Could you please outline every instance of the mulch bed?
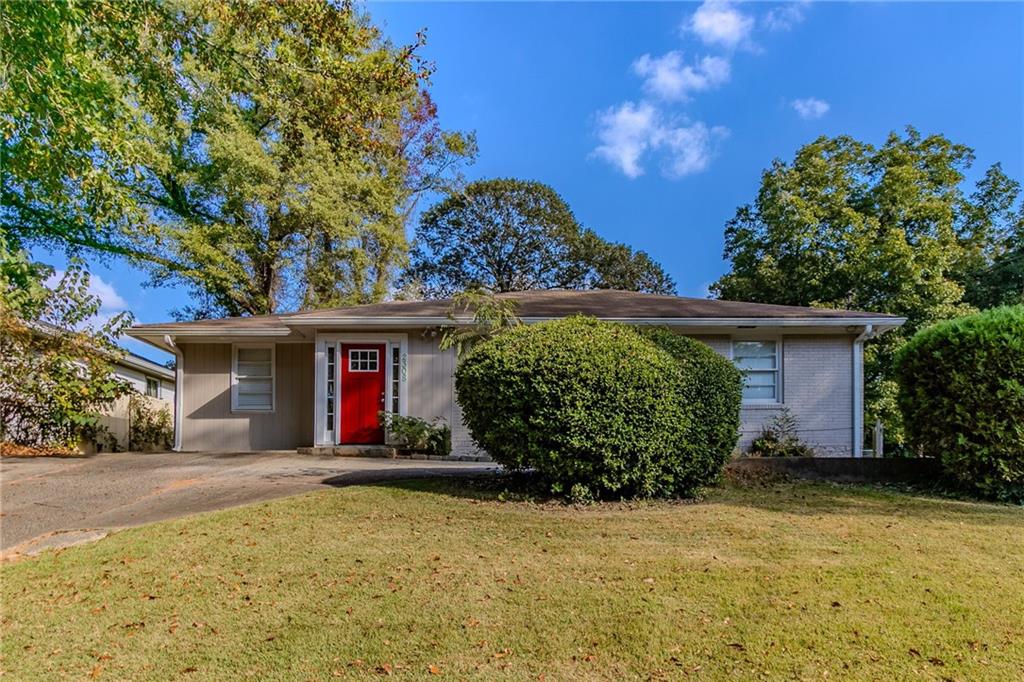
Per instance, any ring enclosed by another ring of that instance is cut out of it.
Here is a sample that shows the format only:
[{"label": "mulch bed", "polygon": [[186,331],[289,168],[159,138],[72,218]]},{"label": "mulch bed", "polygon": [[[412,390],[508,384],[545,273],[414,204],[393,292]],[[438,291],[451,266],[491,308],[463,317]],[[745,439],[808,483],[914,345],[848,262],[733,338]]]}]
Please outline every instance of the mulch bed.
[{"label": "mulch bed", "polygon": [[20,445],[8,442],[0,442],[0,456],[7,457],[83,457],[86,456],[70,448],[66,448],[50,446],[30,446]]}]

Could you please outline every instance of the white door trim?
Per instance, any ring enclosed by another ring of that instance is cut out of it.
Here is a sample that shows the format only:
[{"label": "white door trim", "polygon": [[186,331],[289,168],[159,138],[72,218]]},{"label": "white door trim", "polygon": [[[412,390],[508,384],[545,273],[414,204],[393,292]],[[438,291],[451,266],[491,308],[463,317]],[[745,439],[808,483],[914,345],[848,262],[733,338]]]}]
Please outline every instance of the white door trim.
[{"label": "white door trim", "polygon": [[[376,343],[385,345],[385,382],[389,395],[392,384],[392,348],[399,347],[399,415],[406,415],[408,402],[408,333],[359,333],[317,332],[315,341],[314,422],[314,446],[330,446],[336,444],[339,434],[337,428],[333,432],[329,430],[326,418],[326,398],[327,348],[332,343],[335,347],[336,369],[340,370],[342,358],[340,347],[342,343]],[[340,415],[341,405],[340,371],[336,385],[335,406],[336,416]],[[390,399],[385,406],[390,409]]]}]

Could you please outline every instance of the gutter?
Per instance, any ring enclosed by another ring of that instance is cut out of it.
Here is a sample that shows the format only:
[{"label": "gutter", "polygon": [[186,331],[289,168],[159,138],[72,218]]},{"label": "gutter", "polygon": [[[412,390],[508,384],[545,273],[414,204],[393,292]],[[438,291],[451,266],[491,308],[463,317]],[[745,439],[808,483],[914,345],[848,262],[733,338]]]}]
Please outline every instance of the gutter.
[{"label": "gutter", "polygon": [[182,448],[182,421],[184,392],[183,371],[183,353],[170,335],[165,335],[163,340],[166,345],[171,348],[175,356],[175,400],[173,420],[173,424],[174,440],[172,450],[175,452],[180,452]]},{"label": "gutter", "polygon": [[858,458],[863,457],[864,428],[864,391],[863,352],[864,342],[879,335],[873,324],[867,323],[860,335],[855,338],[853,344],[853,457]]},{"label": "gutter", "polygon": [[[471,325],[475,323],[471,317],[461,316],[454,319],[446,316],[392,316],[375,317],[349,316],[313,316],[283,321],[281,327],[192,328],[163,325],[129,329],[128,334],[134,338],[158,337],[162,335],[215,337],[222,336],[289,336],[292,328],[317,327],[323,328],[359,326],[366,327],[413,327],[459,325]],[[763,328],[790,327],[842,327],[865,325],[882,328],[894,328],[904,324],[906,318],[890,317],[871,318],[857,317],[794,317],[790,318],[752,317],[718,318],[614,317],[599,317],[604,321],[635,325],[677,326],[714,328],[744,326]],[[568,315],[550,316],[524,316],[519,319],[526,324],[562,319]]]}]

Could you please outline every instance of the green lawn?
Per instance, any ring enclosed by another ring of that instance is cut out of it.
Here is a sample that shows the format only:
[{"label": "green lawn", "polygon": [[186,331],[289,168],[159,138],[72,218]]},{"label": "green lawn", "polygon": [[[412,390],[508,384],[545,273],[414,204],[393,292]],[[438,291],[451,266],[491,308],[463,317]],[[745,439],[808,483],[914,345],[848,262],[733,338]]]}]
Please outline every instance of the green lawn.
[{"label": "green lawn", "polygon": [[63,674],[104,679],[310,679],[438,674],[451,679],[897,679],[1024,680],[1024,512],[1020,508],[917,497],[868,489],[799,484],[717,489],[699,504],[657,503],[579,507],[476,499],[459,483],[422,482],[337,489],[120,532],[96,543],[9,564],[2,569],[2,667],[10,679],[41,679]]}]

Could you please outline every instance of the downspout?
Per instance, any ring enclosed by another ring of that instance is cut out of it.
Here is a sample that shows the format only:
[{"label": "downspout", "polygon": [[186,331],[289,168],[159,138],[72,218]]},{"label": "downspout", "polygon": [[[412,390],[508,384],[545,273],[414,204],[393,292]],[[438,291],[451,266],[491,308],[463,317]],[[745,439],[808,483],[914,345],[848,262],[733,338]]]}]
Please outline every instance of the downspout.
[{"label": "downspout", "polygon": [[875,337],[876,335],[872,324],[866,324],[862,333],[854,339],[853,347],[853,456],[857,458],[863,457],[864,421],[864,385],[863,362],[863,346],[865,341]]},{"label": "downspout", "polygon": [[173,349],[175,357],[175,399],[173,421],[174,440],[172,450],[176,452],[180,452],[182,448],[182,423],[184,387],[183,374],[183,354],[170,335],[164,335],[164,342]]}]

